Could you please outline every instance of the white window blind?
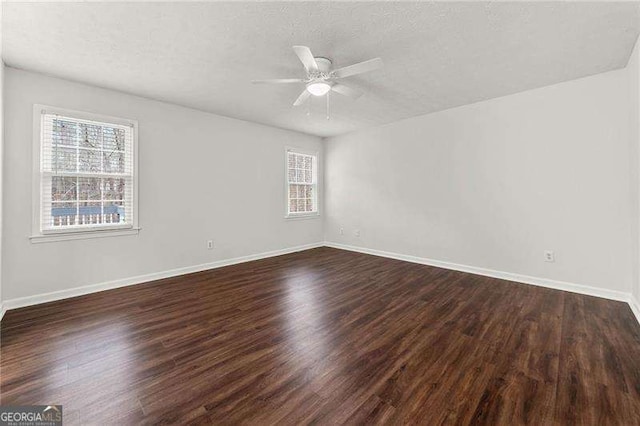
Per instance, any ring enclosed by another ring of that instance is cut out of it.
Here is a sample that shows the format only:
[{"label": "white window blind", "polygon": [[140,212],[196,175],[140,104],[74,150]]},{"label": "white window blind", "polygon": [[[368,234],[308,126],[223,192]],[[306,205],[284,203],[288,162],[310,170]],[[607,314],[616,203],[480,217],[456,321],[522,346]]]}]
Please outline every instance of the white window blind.
[{"label": "white window blind", "polygon": [[318,212],[317,175],[317,156],[309,154],[287,150],[287,187],[288,191],[287,208],[287,215],[290,216],[314,214]]},{"label": "white window blind", "polygon": [[107,229],[130,228],[134,226],[135,169],[134,124],[115,123],[89,120],[42,110],[40,128],[40,230],[41,234],[64,232],[90,231]]}]

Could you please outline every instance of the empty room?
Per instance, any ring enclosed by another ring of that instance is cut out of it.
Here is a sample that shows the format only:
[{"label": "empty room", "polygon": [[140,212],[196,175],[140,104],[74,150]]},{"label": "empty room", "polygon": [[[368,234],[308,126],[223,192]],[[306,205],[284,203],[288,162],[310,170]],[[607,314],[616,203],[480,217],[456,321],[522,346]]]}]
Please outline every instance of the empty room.
[{"label": "empty room", "polygon": [[182,424],[640,425],[640,2],[489,2],[299,1],[1,2],[0,127],[0,426]]}]

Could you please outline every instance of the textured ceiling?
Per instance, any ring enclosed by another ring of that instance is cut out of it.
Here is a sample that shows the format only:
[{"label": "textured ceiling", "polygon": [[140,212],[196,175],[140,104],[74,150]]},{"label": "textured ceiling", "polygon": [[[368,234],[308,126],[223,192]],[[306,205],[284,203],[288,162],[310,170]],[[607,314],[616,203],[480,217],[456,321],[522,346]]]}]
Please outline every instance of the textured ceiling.
[{"label": "textured ceiling", "polygon": [[[4,60],[8,65],[196,108],[220,114],[321,136],[329,136],[619,68],[625,66],[639,31],[637,3],[509,2],[442,3],[424,2],[302,2],[280,3],[267,2],[183,3],[5,3],[3,24]],[[325,120],[323,100],[313,99],[308,117],[306,108],[290,106],[304,86],[290,85],[251,85],[251,79],[303,76],[303,69],[291,49],[291,45],[309,45],[316,56],[330,57],[338,67],[379,56],[385,61],[384,69],[344,80],[367,93],[356,101],[335,94],[331,99],[331,120]]]}]

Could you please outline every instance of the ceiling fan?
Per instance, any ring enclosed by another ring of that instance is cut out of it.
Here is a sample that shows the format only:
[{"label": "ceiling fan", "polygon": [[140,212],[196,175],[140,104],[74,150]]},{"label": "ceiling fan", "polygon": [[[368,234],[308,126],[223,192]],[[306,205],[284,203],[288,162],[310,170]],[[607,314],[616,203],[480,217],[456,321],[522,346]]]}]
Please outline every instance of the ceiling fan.
[{"label": "ceiling fan", "polygon": [[332,60],[322,57],[314,57],[310,49],[305,46],[293,46],[294,51],[302,63],[307,73],[307,78],[293,78],[258,80],[253,80],[252,83],[273,83],[277,84],[288,83],[304,83],[306,87],[292,105],[297,106],[303,104],[311,95],[316,96],[322,96],[327,94],[332,91],[355,99],[362,95],[362,91],[350,87],[344,84],[336,82],[336,80],[355,75],[375,70],[382,67],[383,63],[380,58],[376,58],[337,69],[332,69]]}]

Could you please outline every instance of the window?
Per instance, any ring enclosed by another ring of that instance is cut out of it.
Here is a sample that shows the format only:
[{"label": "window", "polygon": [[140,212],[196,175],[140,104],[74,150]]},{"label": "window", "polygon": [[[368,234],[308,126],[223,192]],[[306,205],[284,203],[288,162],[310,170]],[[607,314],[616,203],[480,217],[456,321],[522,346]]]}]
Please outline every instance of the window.
[{"label": "window", "polygon": [[287,206],[286,217],[296,217],[303,216],[318,215],[318,196],[317,173],[317,155],[289,149],[286,151],[287,179]]},{"label": "window", "polygon": [[137,230],[137,213],[136,208],[137,188],[136,163],[137,123],[133,121],[57,109],[49,107],[35,106],[37,158],[34,193],[38,195],[35,205],[39,206],[38,211],[34,212],[34,237],[58,236],[85,233],[96,234],[100,231],[116,231]]}]

